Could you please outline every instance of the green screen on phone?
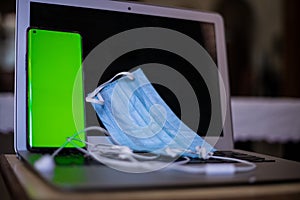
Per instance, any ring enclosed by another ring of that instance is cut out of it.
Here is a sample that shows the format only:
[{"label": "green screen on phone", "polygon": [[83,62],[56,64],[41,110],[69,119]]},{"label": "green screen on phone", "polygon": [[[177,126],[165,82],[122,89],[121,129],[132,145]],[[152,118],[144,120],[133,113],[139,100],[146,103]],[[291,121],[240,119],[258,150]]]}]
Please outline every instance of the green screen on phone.
[{"label": "green screen on phone", "polygon": [[[61,146],[66,142],[67,138],[84,129],[85,122],[84,111],[84,96],[83,85],[82,62],[82,45],[80,33],[66,32],[32,28],[28,29],[27,56],[27,102],[28,144],[30,149],[51,148],[57,148]],[[86,146],[83,142],[75,141],[76,145],[82,147]],[[76,137],[85,140],[84,133]],[[65,147],[75,147],[71,143]]]}]

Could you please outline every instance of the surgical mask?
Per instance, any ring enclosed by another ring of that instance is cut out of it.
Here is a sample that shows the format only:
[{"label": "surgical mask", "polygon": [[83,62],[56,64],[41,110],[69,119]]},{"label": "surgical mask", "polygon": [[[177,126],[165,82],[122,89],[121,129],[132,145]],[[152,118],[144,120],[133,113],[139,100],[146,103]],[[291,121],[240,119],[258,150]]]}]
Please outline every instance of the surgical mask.
[{"label": "surgical mask", "polygon": [[[136,151],[149,152],[174,156],[179,156],[200,157],[196,149],[200,147],[204,147],[208,153],[215,149],[180,120],[158,94],[141,69],[139,69],[131,73],[123,72],[118,74],[110,80],[97,88],[87,96],[86,101],[91,102],[97,114],[108,131],[113,141],[119,145],[127,146]],[[113,81],[118,75],[127,75],[117,80]]]}]

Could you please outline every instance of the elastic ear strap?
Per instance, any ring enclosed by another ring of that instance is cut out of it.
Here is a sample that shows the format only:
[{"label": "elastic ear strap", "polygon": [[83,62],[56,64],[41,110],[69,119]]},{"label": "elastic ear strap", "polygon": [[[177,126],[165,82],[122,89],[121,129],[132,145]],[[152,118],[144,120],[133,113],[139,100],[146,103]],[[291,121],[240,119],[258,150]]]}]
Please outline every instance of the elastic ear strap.
[{"label": "elastic ear strap", "polygon": [[[104,100],[99,92],[106,86],[110,83],[116,78],[119,76],[126,75],[130,80],[134,80],[134,75],[130,72],[121,72],[117,74],[112,78],[99,86],[92,92],[88,94],[86,98],[86,102],[94,103],[103,105],[104,104]],[[93,98],[95,97],[96,95],[98,99]]]}]

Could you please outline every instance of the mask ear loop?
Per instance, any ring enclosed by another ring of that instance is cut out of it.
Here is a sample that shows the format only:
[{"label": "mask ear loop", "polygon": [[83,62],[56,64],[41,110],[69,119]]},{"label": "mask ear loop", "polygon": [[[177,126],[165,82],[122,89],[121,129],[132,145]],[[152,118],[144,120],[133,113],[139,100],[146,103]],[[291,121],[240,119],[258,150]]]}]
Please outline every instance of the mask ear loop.
[{"label": "mask ear loop", "polygon": [[[121,72],[117,74],[112,78],[99,86],[92,92],[88,94],[86,98],[86,102],[89,102],[103,105],[104,104],[104,100],[99,92],[110,83],[116,78],[119,76],[125,75],[126,76],[131,80],[134,80],[134,75],[130,72]],[[96,95],[98,99],[95,99]]]}]

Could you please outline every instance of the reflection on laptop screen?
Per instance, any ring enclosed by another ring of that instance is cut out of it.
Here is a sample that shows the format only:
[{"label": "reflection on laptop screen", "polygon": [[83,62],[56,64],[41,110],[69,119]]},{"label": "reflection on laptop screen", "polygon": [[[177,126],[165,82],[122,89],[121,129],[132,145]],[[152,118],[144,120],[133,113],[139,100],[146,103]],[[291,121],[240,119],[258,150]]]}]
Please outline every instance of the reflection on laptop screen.
[{"label": "reflection on laptop screen", "polygon": [[[89,54],[100,44],[117,34],[134,29],[146,27],[158,27],[177,31],[193,39],[206,50],[215,64],[217,65],[216,45],[214,24],[210,23],[179,19],[121,12],[69,6],[32,2],[30,4],[30,26],[35,27],[48,29],[72,31],[80,33],[82,37],[83,53],[83,60],[88,58]],[[177,88],[178,94],[158,81],[153,82],[154,87],[178,117],[180,118],[197,133],[202,136],[206,135],[211,119],[211,98],[206,84],[201,75],[186,58],[168,50],[146,47],[129,51],[110,62],[108,66],[98,66],[102,63],[91,63],[95,66],[84,66],[84,74],[85,80],[84,85],[86,94],[90,92],[100,84],[114,76],[118,72],[131,70],[135,67],[140,66],[145,66],[144,70],[151,81],[158,77],[160,73],[147,74],[147,69],[151,71],[150,67],[155,68],[164,67],[169,72],[174,72],[184,78],[191,87],[192,92],[191,96],[186,95],[181,98],[179,93],[184,94],[185,90],[181,88],[180,84],[176,85],[177,80],[172,80],[172,87]],[[86,126],[95,125],[101,123],[90,105],[86,104]],[[218,124],[222,121],[220,116]],[[191,100],[196,99],[196,104]],[[113,46],[111,51],[113,54]],[[182,102],[185,102],[183,106]]]}]

